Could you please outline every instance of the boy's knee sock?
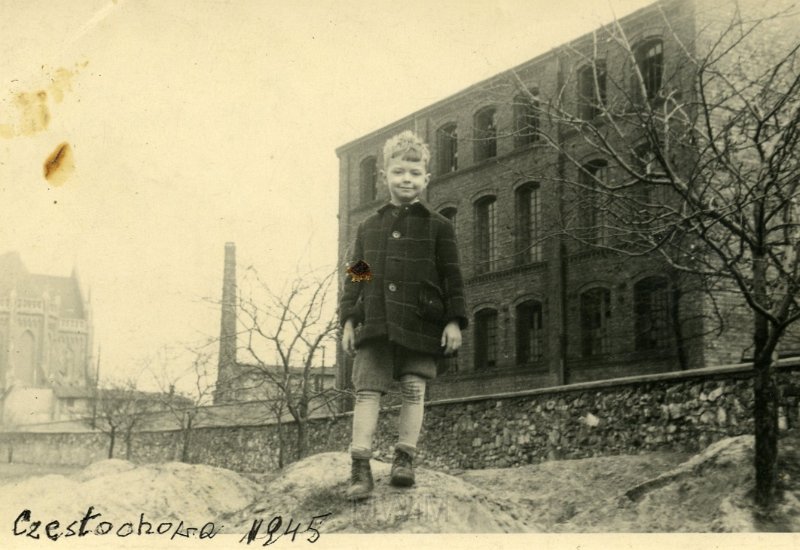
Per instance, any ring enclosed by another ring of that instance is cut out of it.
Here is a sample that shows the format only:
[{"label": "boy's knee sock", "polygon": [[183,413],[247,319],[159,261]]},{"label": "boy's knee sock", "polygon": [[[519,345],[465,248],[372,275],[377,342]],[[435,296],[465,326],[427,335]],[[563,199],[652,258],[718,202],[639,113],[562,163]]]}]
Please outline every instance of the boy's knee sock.
[{"label": "boy's knee sock", "polygon": [[425,379],[415,375],[404,375],[401,379],[402,402],[399,419],[399,438],[396,447],[408,453],[413,457],[416,453],[417,444],[423,420],[425,387],[426,383]]},{"label": "boy's knee sock", "polygon": [[357,391],[353,415],[353,423],[351,447],[351,455],[356,458],[371,458],[373,437],[377,424],[380,407],[380,403],[381,393],[376,391],[364,390]]}]

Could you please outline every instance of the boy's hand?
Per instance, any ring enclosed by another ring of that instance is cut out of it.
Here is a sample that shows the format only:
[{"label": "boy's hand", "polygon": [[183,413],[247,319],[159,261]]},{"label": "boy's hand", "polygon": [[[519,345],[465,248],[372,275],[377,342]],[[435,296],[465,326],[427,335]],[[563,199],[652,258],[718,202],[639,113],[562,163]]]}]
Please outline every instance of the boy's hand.
[{"label": "boy's hand", "polygon": [[461,347],[462,341],[462,336],[460,327],[458,321],[450,321],[445,327],[442,334],[441,342],[441,346],[445,348],[444,353],[447,355],[451,355]]},{"label": "boy's hand", "polygon": [[353,355],[355,351],[354,343],[355,339],[353,323],[351,319],[348,319],[345,323],[342,334],[342,346],[345,352],[349,354],[349,355]]}]

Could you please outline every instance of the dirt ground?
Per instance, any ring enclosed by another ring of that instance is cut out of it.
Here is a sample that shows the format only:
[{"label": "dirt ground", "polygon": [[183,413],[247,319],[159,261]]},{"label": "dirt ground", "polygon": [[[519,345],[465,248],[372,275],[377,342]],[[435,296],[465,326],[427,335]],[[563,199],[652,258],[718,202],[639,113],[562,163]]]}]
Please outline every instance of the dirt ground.
[{"label": "dirt ground", "polygon": [[721,440],[698,454],[660,453],[555,461],[515,468],[472,470],[453,475],[418,467],[416,487],[399,490],[388,485],[389,464],[372,460],[376,486],[372,499],[356,505],[343,499],[349,473],[349,457],[344,453],[324,453],[309,457],[273,475],[247,475],[207,466],[176,463],[136,465],[120,460],[101,461],[85,468],[56,467],[0,463],[0,520],[12,521],[23,504],[42,516],[70,518],[92,505],[103,510],[104,517],[119,523],[140,517],[139,512],[156,521],[189,520],[199,525],[210,520],[242,534],[260,517],[266,525],[277,511],[298,521],[324,514],[325,533],[480,533],[701,532],[800,532],[800,434],[790,433],[781,440],[779,470],[782,501],[771,514],[759,514],[751,504],[754,483],[752,435]]}]

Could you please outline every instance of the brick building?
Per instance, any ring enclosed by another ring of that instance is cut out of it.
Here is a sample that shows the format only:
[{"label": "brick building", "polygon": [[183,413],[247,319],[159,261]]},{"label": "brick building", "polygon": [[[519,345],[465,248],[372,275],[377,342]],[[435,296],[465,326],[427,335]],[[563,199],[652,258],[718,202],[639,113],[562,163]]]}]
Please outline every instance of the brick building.
[{"label": "brick building", "polygon": [[9,252],[0,256],[0,424],[15,424],[48,421],[62,417],[87,398],[93,333],[92,312],[88,297],[83,294],[75,271],[68,277],[29,273],[17,252]]},{"label": "brick building", "polygon": [[[604,233],[600,207],[560,181],[619,177],[582,135],[544,116],[540,106],[557,101],[579,119],[592,120],[598,116],[597,101],[651,101],[667,81],[676,94],[693,94],[690,75],[684,73],[685,57],[713,43],[713,29],[726,23],[734,8],[731,3],[708,0],[671,0],[654,3],[618,21],[618,27],[610,26],[576,39],[339,147],[339,264],[345,266],[357,226],[389,197],[379,178],[384,140],[407,128],[416,131],[431,145],[431,181],[425,197],[432,208],[454,221],[472,316],[459,357],[450,361],[449,371],[430,386],[429,398],[457,397],[550,386],[639,374],[649,374],[739,362],[751,352],[751,316],[736,292],[718,291],[712,297],[697,288],[697,282],[672,271],[657,256],[632,258],[609,253],[591,245],[614,237]],[[779,35],[784,45],[797,37],[796,19],[773,22],[790,32],[759,40],[764,46]],[[646,152],[634,136],[625,136],[643,170],[650,170]],[[339,385],[349,384],[351,361],[339,352]],[[639,69],[641,86],[627,87],[633,71]],[[609,34],[623,35],[631,46],[626,51]],[[778,12],[784,2],[769,7]],[[583,228],[577,240],[574,227]]]}]

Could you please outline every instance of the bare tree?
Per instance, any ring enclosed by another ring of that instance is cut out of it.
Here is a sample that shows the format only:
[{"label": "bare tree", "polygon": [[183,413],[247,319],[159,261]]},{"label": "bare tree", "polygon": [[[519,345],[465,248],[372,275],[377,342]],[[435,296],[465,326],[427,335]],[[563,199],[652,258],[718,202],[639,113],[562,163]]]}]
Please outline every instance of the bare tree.
[{"label": "bare tree", "polygon": [[[676,15],[663,13],[664,40],[634,44],[618,21],[595,33],[592,42],[560,52],[562,65],[576,68],[567,72],[553,97],[534,96],[519,73],[511,71],[512,84],[532,107],[540,123],[526,128],[536,139],[558,151],[558,167],[549,178],[560,186],[562,208],[556,233],[588,248],[601,249],[622,257],[657,257],[674,272],[710,297],[725,293],[750,313],[754,380],[756,455],[756,504],[767,508],[775,502],[777,481],[778,391],[773,370],[774,353],[800,317],[798,260],[800,209],[800,48],[797,8],[766,14],[745,16],[736,3],[715,6],[713,22],[690,35],[673,26]],[[665,57],[661,48],[668,40],[673,57]]]},{"label": "bare tree", "polygon": [[133,434],[139,429],[146,414],[150,412],[156,408],[156,402],[153,397],[137,389],[137,382],[133,379],[128,379],[122,382],[109,383],[98,389],[95,398],[97,402],[97,417],[95,421],[96,428],[109,436],[108,458],[113,458],[115,447],[118,437],[122,437],[125,444],[125,457],[130,461]]},{"label": "bare tree", "polygon": [[181,434],[181,444],[180,461],[188,462],[195,422],[201,409],[209,403],[216,386],[214,375],[216,368],[214,352],[209,349],[209,343],[216,343],[212,341],[186,350],[191,358],[189,367],[178,373],[173,373],[174,363],[185,361],[185,356],[172,354],[165,350],[165,355],[157,366],[152,359],[148,368],[155,379],[161,392],[157,397],[161,408],[169,413],[179,427]]},{"label": "bare tree", "polygon": [[237,384],[264,404],[268,413],[277,423],[280,447],[279,458],[281,467],[286,459],[284,426],[287,420],[295,427],[294,459],[303,458],[308,452],[307,422],[317,410],[326,408],[333,413],[333,401],[338,396],[334,387],[324,387],[324,378],[320,368],[324,364],[325,346],[333,343],[337,328],[332,290],[335,273],[331,272],[320,277],[312,273],[297,277],[282,291],[276,292],[259,277],[252,265],[245,271],[249,295],[240,297],[239,309],[244,340],[242,347],[246,361],[240,365]]}]

